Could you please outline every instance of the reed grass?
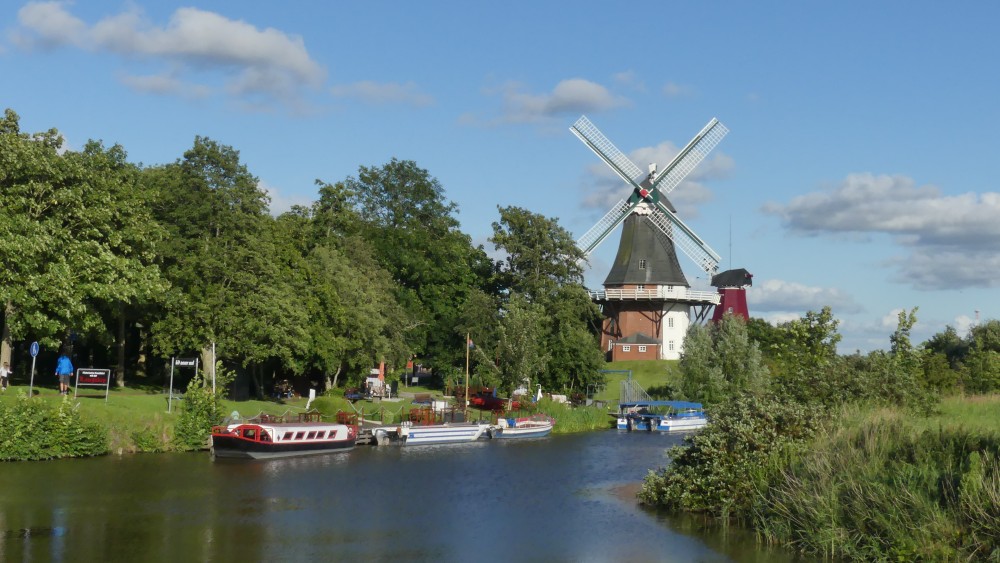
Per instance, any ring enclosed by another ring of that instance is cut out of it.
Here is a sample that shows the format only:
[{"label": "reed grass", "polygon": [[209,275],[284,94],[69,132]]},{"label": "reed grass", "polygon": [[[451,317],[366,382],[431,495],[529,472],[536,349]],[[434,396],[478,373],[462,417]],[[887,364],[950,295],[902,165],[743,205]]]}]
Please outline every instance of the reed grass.
[{"label": "reed grass", "polygon": [[945,400],[938,415],[928,418],[915,417],[899,409],[848,407],[821,430],[811,447],[783,470],[761,492],[753,514],[755,528],[763,539],[827,558],[913,561],[1000,560],[1000,421],[996,416],[1000,401],[995,397],[979,398]]}]

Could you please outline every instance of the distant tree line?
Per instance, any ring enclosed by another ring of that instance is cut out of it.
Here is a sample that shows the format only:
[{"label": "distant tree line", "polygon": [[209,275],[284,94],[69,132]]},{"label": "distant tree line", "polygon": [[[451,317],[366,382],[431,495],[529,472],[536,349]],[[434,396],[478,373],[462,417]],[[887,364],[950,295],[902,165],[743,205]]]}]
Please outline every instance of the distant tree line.
[{"label": "distant tree line", "polygon": [[494,261],[459,228],[456,205],[446,199],[441,183],[414,162],[394,159],[382,166],[360,166],[357,176],[333,183],[317,180],[318,200],[276,216],[270,215],[268,197],[235,148],[201,136],[175,163],[145,166],[129,162],[124,147],[89,140],[80,151],[66,149],[57,129],[36,133],[21,132],[18,115],[8,108],[0,122],[0,300],[3,332],[0,358],[23,357],[27,342],[36,340],[52,352],[70,345],[90,361],[114,367],[119,386],[133,378],[160,382],[168,357],[202,354],[206,366],[212,342],[220,361],[249,378],[252,395],[266,395],[277,378],[313,381],[326,388],[357,382],[381,361],[399,369],[412,359],[455,381],[465,372],[468,335],[474,343],[468,363],[479,379],[509,392],[526,380],[553,390],[581,389],[599,380],[602,360],[597,343],[600,314],[582,286],[581,255],[568,232],[553,220],[516,207],[500,208],[491,241],[504,260]]}]

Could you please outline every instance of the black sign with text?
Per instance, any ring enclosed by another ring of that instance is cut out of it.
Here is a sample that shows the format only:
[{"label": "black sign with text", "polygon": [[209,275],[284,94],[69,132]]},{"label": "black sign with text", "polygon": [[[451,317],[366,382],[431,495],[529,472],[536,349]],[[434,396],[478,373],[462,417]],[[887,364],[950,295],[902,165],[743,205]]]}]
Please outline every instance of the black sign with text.
[{"label": "black sign with text", "polygon": [[98,385],[105,386],[109,384],[110,370],[108,369],[87,369],[81,368],[77,370],[77,385]]}]

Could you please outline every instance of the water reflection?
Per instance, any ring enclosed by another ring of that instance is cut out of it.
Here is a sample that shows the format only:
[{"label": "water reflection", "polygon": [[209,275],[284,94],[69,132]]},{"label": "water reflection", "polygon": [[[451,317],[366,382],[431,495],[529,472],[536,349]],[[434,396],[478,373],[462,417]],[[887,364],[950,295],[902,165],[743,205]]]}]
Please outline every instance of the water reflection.
[{"label": "water reflection", "polygon": [[634,488],[650,468],[666,464],[665,450],[680,439],[662,434],[632,435],[606,432],[526,441],[485,441],[468,444],[413,447],[359,448],[352,452],[260,462],[210,459],[207,454],[171,454],[4,464],[4,495],[0,515],[0,561],[326,561],[349,560],[382,561],[729,561],[790,561],[786,555],[758,549],[749,534],[700,534],[694,524],[641,509],[634,500]]}]

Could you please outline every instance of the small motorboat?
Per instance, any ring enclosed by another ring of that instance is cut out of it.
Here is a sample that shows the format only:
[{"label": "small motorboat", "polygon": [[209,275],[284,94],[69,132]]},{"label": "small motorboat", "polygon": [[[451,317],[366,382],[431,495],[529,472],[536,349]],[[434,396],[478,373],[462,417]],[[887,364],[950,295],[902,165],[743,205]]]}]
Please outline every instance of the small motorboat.
[{"label": "small motorboat", "polygon": [[495,438],[502,438],[506,439],[519,438],[535,438],[548,436],[552,431],[556,420],[547,414],[537,414],[529,417],[511,418],[498,418],[497,424],[491,428],[491,436]]}]

